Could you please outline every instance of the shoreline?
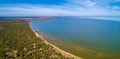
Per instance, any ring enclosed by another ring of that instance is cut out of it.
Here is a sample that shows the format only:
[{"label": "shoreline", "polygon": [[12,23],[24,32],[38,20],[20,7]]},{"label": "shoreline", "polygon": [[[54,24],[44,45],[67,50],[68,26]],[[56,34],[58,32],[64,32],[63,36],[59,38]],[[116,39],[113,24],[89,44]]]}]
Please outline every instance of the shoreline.
[{"label": "shoreline", "polygon": [[29,26],[36,36],[36,37],[40,38],[47,44],[52,46],[55,50],[63,55],[64,55],[71,58],[78,59],[84,59],[82,58],[81,58],[72,54],[65,51],[50,43],[45,40],[41,35],[36,32],[34,32],[36,31],[32,29],[29,23]]}]

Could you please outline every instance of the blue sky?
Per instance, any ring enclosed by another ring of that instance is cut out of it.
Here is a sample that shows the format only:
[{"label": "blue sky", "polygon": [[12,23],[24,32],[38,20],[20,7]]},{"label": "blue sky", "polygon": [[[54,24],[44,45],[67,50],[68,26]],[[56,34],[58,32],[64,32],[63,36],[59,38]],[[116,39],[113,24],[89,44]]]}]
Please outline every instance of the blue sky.
[{"label": "blue sky", "polygon": [[120,16],[120,0],[0,0],[0,16]]}]

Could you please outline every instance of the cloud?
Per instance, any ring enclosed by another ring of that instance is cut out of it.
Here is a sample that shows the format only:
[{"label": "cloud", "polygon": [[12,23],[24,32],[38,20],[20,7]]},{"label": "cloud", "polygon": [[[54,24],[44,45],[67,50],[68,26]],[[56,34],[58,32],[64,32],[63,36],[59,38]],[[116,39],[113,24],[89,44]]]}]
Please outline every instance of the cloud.
[{"label": "cloud", "polygon": [[80,6],[84,7],[82,6],[87,7],[92,7],[96,5],[97,1],[85,0],[67,0],[68,3],[72,5]]},{"label": "cloud", "polygon": [[[5,15],[13,16],[17,15],[18,16],[22,16],[20,15],[25,16],[61,16],[64,15],[62,16],[74,14],[75,12],[69,10],[69,11],[65,9],[60,9],[64,7],[59,8],[61,7],[60,6],[56,7],[58,6],[51,6],[47,7],[49,6],[37,5],[25,5],[25,3],[23,7],[23,5],[13,6],[5,6],[7,7],[3,6],[5,7],[0,7],[0,16]],[[10,15],[10,14],[11,14],[12,15]]]},{"label": "cloud", "polygon": [[34,5],[30,4],[0,4],[0,16],[116,16],[120,15],[120,11],[117,11],[115,10],[120,8],[116,7],[115,7],[112,9],[106,7],[106,8],[98,6],[99,2],[100,4],[101,2],[94,0],[96,1],[90,0],[67,0],[67,3],[65,3],[61,5],[54,5],[56,4],[51,5],[47,6],[49,5],[37,4],[32,4]]},{"label": "cloud", "polygon": [[83,2],[82,4],[86,6],[87,7],[94,7],[95,6],[97,2],[93,2],[88,0],[88,1]]},{"label": "cloud", "polygon": [[120,10],[120,7],[118,6],[113,6],[112,8],[116,10]]}]

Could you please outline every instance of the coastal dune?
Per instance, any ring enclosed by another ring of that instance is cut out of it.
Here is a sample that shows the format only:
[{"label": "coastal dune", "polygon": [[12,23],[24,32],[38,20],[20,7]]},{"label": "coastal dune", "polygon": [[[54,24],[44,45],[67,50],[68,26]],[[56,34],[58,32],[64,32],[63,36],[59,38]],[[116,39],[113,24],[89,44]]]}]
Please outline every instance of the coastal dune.
[{"label": "coastal dune", "polygon": [[41,38],[46,44],[50,45],[58,52],[66,56],[67,57],[69,57],[75,59],[84,59],[82,58],[81,58],[72,54],[65,51],[50,43],[45,40],[41,35],[36,32],[30,27],[33,32],[35,33],[36,37]]}]

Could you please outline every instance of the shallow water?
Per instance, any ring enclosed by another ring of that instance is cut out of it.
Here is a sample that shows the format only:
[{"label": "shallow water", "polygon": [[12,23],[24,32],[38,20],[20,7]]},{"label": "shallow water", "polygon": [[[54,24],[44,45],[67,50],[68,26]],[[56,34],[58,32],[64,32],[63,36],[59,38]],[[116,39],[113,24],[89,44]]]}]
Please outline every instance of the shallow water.
[{"label": "shallow water", "polygon": [[[95,58],[106,59],[111,59],[109,58],[119,59],[120,53],[120,21],[116,21],[116,19],[119,20],[120,20],[120,17],[105,17],[107,18],[103,17],[105,18],[104,20],[102,16],[101,18],[99,17],[100,18],[94,17],[89,17],[91,18],[87,17],[63,17],[59,18],[54,18],[51,20],[45,20],[39,21],[41,20],[34,21],[33,20],[30,24],[33,29],[38,32],[42,35],[45,36],[43,35],[54,37],[54,39],[66,42],[71,42],[71,44],[74,44],[80,47],[82,46],[83,47],[94,50],[98,52],[102,52],[107,54],[111,54],[110,55],[109,57],[102,57],[104,56],[97,57]],[[84,52],[80,53],[79,51],[78,52],[74,53],[79,56],[83,54],[84,55]],[[66,47],[62,49],[66,49],[65,48],[67,49],[68,48]],[[92,58],[94,59],[94,55],[93,58],[91,55],[91,59]],[[79,50],[81,49],[79,49],[80,48],[74,50]],[[112,21],[114,20],[115,18],[115,21]],[[85,54],[85,56],[86,55],[88,54]],[[84,57],[87,58],[86,56]],[[71,49],[70,51],[72,51]],[[89,54],[88,55],[89,57]]]}]

